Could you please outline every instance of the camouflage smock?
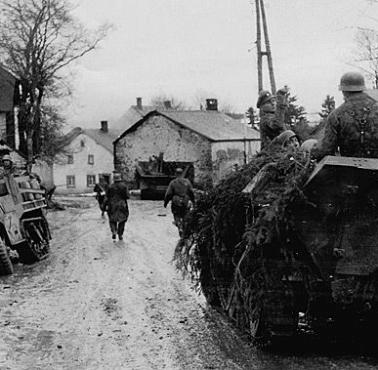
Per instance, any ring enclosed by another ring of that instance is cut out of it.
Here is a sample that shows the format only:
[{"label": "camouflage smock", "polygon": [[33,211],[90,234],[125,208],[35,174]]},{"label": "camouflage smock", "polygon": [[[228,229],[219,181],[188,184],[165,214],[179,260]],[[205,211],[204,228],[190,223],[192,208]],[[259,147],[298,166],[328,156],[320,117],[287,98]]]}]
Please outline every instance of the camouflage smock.
[{"label": "camouflage smock", "polygon": [[185,178],[179,177],[174,179],[170,182],[165,195],[164,202],[164,206],[166,207],[170,200],[171,204],[172,214],[183,214],[187,213],[189,200],[194,201],[194,194],[192,185],[190,181]]},{"label": "camouflage smock", "polygon": [[339,148],[341,156],[358,157],[369,157],[378,158],[378,103],[365,93],[361,92],[352,95],[339,107],[332,112],[327,119],[326,123],[324,136],[319,146],[319,150],[315,153],[315,157],[319,159],[326,155],[334,155]]},{"label": "camouflage smock", "polygon": [[260,129],[261,145],[261,149],[265,149],[269,145],[272,140],[284,131],[288,129],[288,128],[284,122],[285,118],[286,105],[278,104],[275,113],[271,113],[260,110]]}]

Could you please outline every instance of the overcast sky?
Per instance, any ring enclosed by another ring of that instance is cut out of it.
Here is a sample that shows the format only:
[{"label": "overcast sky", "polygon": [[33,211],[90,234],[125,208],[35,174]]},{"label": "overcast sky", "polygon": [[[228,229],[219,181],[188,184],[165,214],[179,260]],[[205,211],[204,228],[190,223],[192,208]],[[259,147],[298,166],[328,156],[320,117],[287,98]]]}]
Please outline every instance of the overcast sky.
[{"label": "overcast sky", "polygon": [[[91,29],[107,21],[115,26],[99,49],[84,57],[76,67],[73,96],[68,109],[68,124],[86,127],[97,127],[100,120],[116,121],[135,101],[136,96],[141,96],[146,105],[152,97],[161,94],[171,95],[185,101],[187,105],[197,106],[196,96],[217,97],[220,105],[231,105],[235,111],[243,112],[251,105],[255,107],[257,96],[255,10],[254,1],[248,0],[74,0],[79,5],[75,12],[78,18]],[[287,84],[308,112],[318,112],[327,93],[334,95],[337,103],[341,103],[341,96],[337,89],[341,73],[358,68],[350,66],[353,62],[354,36],[358,26],[373,26],[378,29],[378,21],[371,18],[378,15],[378,7],[367,0],[265,0],[277,88]]]}]

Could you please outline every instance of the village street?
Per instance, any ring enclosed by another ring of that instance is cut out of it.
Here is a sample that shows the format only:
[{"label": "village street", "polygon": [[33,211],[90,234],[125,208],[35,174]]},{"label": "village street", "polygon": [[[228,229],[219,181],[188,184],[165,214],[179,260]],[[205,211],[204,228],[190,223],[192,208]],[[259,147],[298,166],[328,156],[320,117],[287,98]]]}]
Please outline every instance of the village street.
[{"label": "village street", "polygon": [[130,201],[130,219],[126,228],[126,236],[123,242],[112,242],[106,221],[102,219],[94,200],[89,199],[90,208],[70,208],[64,211],[50,212],[48,217],[52,230],[51,256],[46,260],[32,266],[17,265],[13,276],[0,279],[0,369],[212,369],[373,369],[378,364],[376,360],[359,352],[354,354],[347,350],[331,354],[312,350],[305,353],[296,353],[295,349],[291,348],[292,354],[266,352],[251,347],[241,333],[237,332],[220,314],[209,309],[202,296],[192,289],[191,282],[181,277],[171,262],[177,236],[170,211],[163,208],[161,202]]}]

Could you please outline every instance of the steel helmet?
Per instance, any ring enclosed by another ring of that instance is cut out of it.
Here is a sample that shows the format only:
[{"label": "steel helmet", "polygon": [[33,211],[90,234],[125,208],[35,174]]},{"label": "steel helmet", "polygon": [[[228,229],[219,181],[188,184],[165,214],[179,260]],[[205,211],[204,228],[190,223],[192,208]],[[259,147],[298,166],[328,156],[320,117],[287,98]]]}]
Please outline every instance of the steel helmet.
[{"label": "steel helmet", "polygon": [[6,154],[2,157],[2,161],[7,160],[11,162],[13,162],[13,161],[10,155]]},{"label": "steel helmet", "polygon": [[276,137],[276,142],[283,145],[286,145],[289,140],[293,137],[297,137],[297,135],[291,130],[286,130],[281,133],[281,134]]},{"label": "steel helmet", "polygon": [[342,91],[347,91],[356,92],[366,90],[364,78],[362,74],[358,72],[348,72],[344,74],[343,74],[340,80],[339,90]]},{"label": "steel helmet", "polygon": [[300,148],[304,151],[306,152],[310,152],[317,147],[318,143],[318,140],[316,139],[307,139],[307,140],[303,142]]},{"label": "steel helmet", "polygon": [[122,177],[121,173],[114,173],[113,176],[113,181],[116,182],[122,181]]},{"label": "steel helmet", "polygon": [[270,92],[266,90],[261,90],[263,91],[260,91],[256,106],[258,107],[256,108],[260,108],[265,104],[273,99],[275,99],[275,96],[270,93]]}]

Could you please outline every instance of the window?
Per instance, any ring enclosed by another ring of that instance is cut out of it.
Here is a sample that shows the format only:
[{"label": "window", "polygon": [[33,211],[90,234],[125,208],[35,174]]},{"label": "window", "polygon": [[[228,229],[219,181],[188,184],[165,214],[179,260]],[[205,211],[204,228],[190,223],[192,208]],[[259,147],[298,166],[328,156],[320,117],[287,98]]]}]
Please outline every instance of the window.
[{"label": "window", "polygon": [[96,176],[94,175],[87,175],[87,187],[93,187],[95,185],[96,181]]},{"label": "window", "polygon": [[67,188],[75,188],[75,176],[73,175],[68,175],[70,176],[66,176],[66,182]]},{"label": "window", "polygon": [[67,157],[67,163],[69,164],[73,164],[74,162],[73,154],[68,154]]},{"label": "window", "polygon": [[94,155],[90,154],[88,156],[88,164],[93,165],[94,163]]}]

